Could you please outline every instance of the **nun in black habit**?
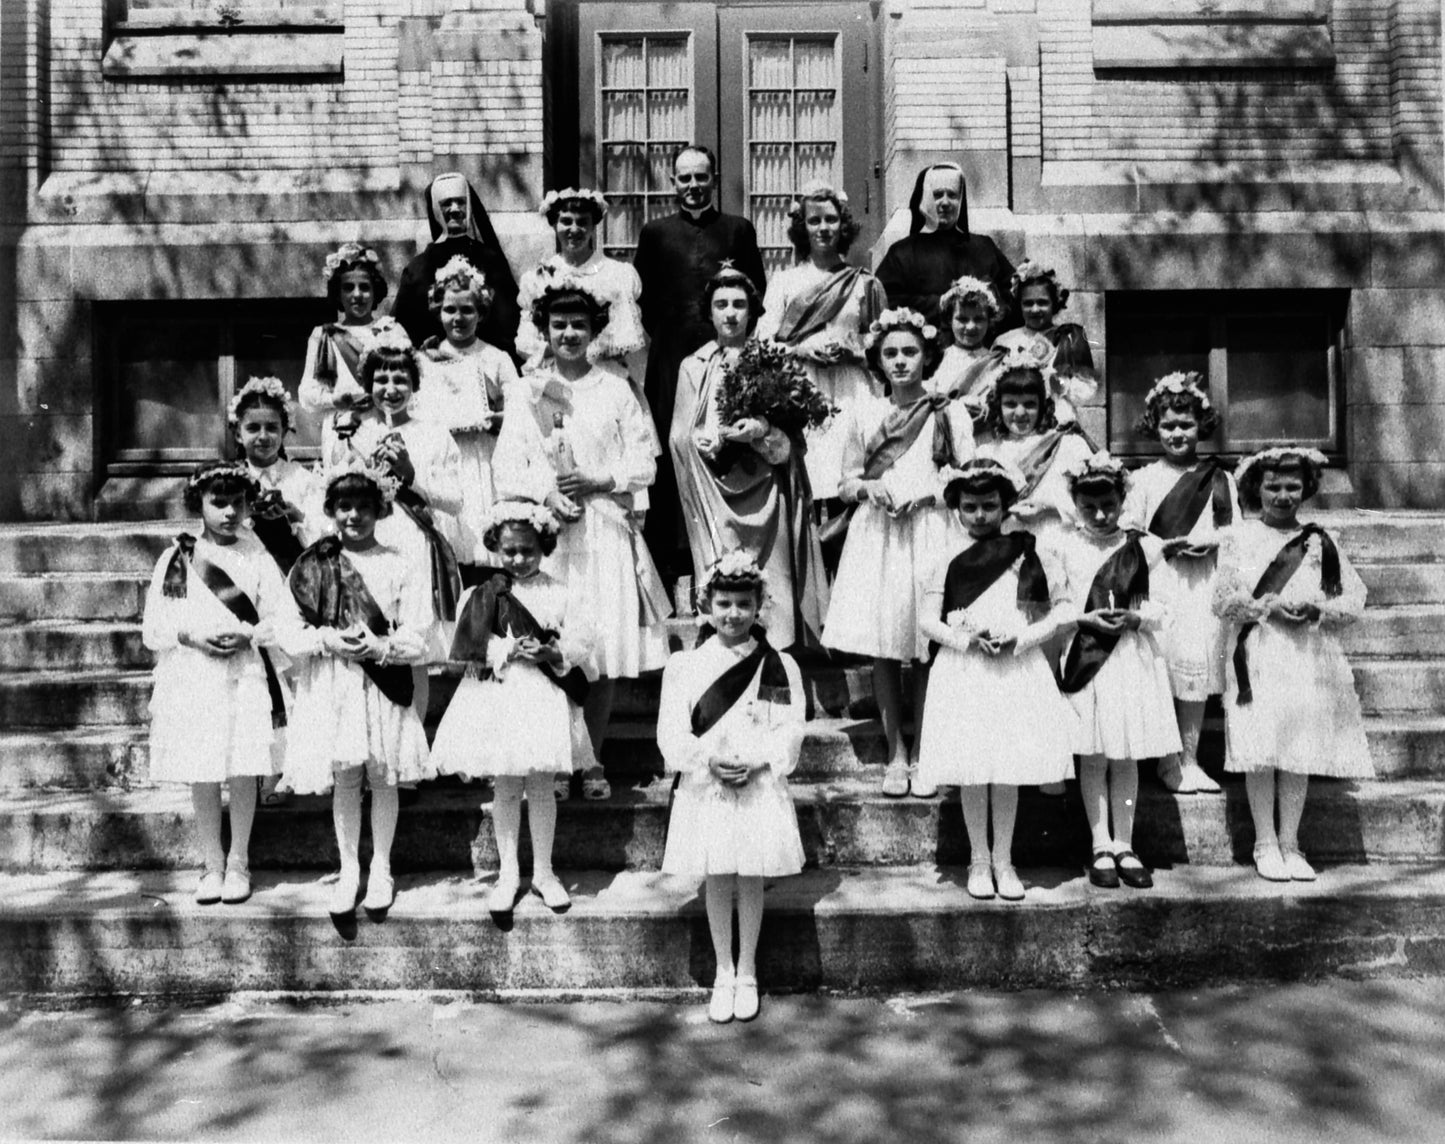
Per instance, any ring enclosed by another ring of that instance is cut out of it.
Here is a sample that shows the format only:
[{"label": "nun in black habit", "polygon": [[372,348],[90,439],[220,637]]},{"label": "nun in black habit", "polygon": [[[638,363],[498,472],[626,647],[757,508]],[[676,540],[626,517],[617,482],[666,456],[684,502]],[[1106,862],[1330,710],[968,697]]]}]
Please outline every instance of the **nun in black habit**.
[{"label": "nun in black habit", "polygon": [[460,172],[438,175],[427,188],[424,197],[433,241],[404,268],[391,313],[419,347],[429,338],[443,335],[437,315],[429,308],[428,295],[437,271],[457,254],[464,257],[485,274],[488,285],[494,291],[494,301],[477,329],[481,339],[513,356],[519,317],[517,284],[487,212],[475,190]]},{"label": "nun in black habit", "polygon": [[968,231],[967,190],[962,168],[952,163],[939,163],[920,171],[910,201],[911,223],[909,236],[891,245],[875,274],[886,290],[890,307],[907,307],[922,313],[929,322],[946,331],[950,326],[940,313],[940,298],[957,278],[967,275],[991,282],[1003,312],[992,333],[1017,325],[1010,288],[1014,268],[990,237]]}]

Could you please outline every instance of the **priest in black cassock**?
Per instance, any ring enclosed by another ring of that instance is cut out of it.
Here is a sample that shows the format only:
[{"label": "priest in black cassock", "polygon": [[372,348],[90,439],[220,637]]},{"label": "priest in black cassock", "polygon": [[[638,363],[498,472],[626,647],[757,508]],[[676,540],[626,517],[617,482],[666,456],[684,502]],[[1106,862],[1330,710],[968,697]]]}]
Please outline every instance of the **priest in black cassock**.
[{"label": "priest in black cassock", "polygon": [[910,202],[911,222],[909,236],[891,245],[875,274],[887,293],[890,306],[913,308],[943,331],[949,324],[941,319],[939,301],[957,277],[968,275],[991,282],[1003,313],[991,331],[992,335],[1019,324],[1013,309],[1010,283],[1015,269],[989,236],[970,233],[967,212],[967,188],[962,170],[954,163],[941,163],[926,168],[919,174]]},{"label": "priest in black cassock", "polygon": [[[662,441],[668,441],[680,362],[714,337],[712,326],[700,306],[703,287],[726,260],[751,278],[761,294],[765,287],[765,272],[753,225],[748,219],[723,214],[712,204],[718,176],[715,155],[705,146],[691,145],[674,154],[674,185],[680,208],[676,215],[648,222],[641,231],[633,263],[642,283],[640,303],[643,324],[651,340],[644,388]],[[651,493],[645,534],[653,555],[664,574],[671,577],[692,570],[671,461],[664,450]]]},{"label": "priest in black cassock", "polygon": [[427,188],[424,198],[433,241],[406,266],[397,289],[391,313],[419,348],[429,338],[442,336],[440,321],[429,305],[429,294],[437,271],[455,256],[463,256],[482,272],[494,293],[494,302],[478,327],[479,338],[515,357],[515,341],[519,317],[517,283],[487,213],[477,193],[462,174],[453,172],[437,176]]}]

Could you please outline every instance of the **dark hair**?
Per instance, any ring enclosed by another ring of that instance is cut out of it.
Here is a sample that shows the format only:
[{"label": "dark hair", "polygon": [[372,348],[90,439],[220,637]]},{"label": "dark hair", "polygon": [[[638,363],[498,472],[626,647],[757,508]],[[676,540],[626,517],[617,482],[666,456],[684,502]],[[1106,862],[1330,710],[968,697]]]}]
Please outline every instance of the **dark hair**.
[{"label": "dark hair", "polygon": [[1070,499],[1083,495],[1100,495],[1110,492],[1115,493],[1122,502],[1127,492],[1127,477],[1125,472],[1121,470],[1113,473],[1099,472],[1091,473],[1069,484]]},{"label": "dark hair", "polygon": [[677,163],[681,156],[688,153],[696,153],[704,155],[709,161],[711,175],[716,179],[719,168],[717,157],[711,148],[701,143],[694,142],[679,146],[673,152],[671,158],[672,169],[675,175]]},{"label": "dark hair", "polygon": [[373,308],[381,303],[388,295],[388,285],[378,266],[368,260],[359,259],[355,261],[342,261],[332,272],[326,282],[327,298],[335,308],[340,309],[340,288],[342,275],[352,271],[364,270],[371,279],[373,290]]},{"label": "dark hair", "polygon": [[1027,277],[1018,277],[1011,292],[1021,308],[1023,291],[1030,286],[1045,286],[1051,299],[1053,312],[1057,313],[1065,308],[1071,291],[1058,283],[1056,275],[1051,271],[1047,272],[1032,274]]},{"label": "dark hair", "polygon": [[1180,392],[1165,391],[1158,394],[1149,402],[1135,424],[1135,431],[1148,439],[1156,439],[1162,417],[1166,411],[1186,412],[1194,415],[1199,427],[1199,439],[1204,440],[1211,438],[1217,429],[1219,421],[1217,410],[1204,404],[1204,395],[1196,389]]},{"label": "dark hair", "polygon": [[749,316],[747,332],[751,336],[765,310],[761,293],[748,275],[732,267],[724,267],[710,277],[704,285],[699,302],[700,320],[711,328],[711,305],[716,292],[723,288],[741,288],[747,297]]},{"label": "dark hair", "polygon": [[[222,466],[215,461],[203,462],[196,468],[187,484],[183,497],[184,505],[190,513],[200,514],[204,497],[214,492],[227,497],[245,493],[248,504],[253,503],[261,492],[257,481],[231,464]],[[209,469],[217,469],[212,475],[206,475]]]},{"label": "dark hair", "polygon": [[889,328],[869,344],[865,350],[865,361],[869,369],[883,384],[885,392],[891,390],[891,385],[884,376],[880,360],[880,356],[883,343],[889,335],[900,332],[912,335],[919,341],[923,348],[923,363],[922,376],[925,380],[933,376],[941,360],[942,352],[935,339],[926,338],[921,330],[913,326],[900,324]]},{"label": "dark hair", "polygon": [[949,481],[944,490],[944,499],[948,509],[957,510],[963,494],[980,495],[995,492],[999,495],[1002,508],[1006,513],[1017,499],[1013,484],[1002,472],[983,469],[966,473]]},{"label": "dark hair", "polygon": [[323,508],[325,515],[331,516],[335,510],[337,502],[343,497],[364,498],[371,500],[378,517],[385,516],[390,510],[380,490],[372,480],[358,473],[344,473],[328,483],[325,490]]},{"label": "dark hair", "polygon": [[482,535],[482,541],[485,548],[494,553],[499,551],[501,530],[508,528],[526,529],[536,535],[542,556],[550,556],[556,549],[558,538],[556,533],[546,533],[524,520],[505,520],[489,525]]},{"label": "dark hair", "polygon": [[545,216],[549,225],[555,227],[562,212],[585,213],[591,216],[594,226],[601,223],[604,216],[604,209],[593,199],[581,197],[558,198],[549,206]]},{"label": "dark hair", "polygon": [[713,595],[719,591],[740,592],[747,591],[753,593],[760,606],[765,590],[765,580],[749,576],[727,576],[719,574],[712,577],[705,585],[706,591],[702,598],[704,604],[709,603]]},{"label": "dark hair", "polygon": [[357,380],[362,389],[370,393],[373,387],[375,374],[382,369],[396,369],[406,373],[410,378],[413,391],[420,389],[420,368],[414,351],[395,347],[377,346],[369,350],[362,359]]},{"label": "dark hair", "polygon": [[809,203],[830,202],[837,208],[840,220],[837,247],[839,254],[846,255],[861,229],[847,204],[841,201],[833,190],[827,190],[800,197],[798,212],[790,212],[787,234],[800,260],[808,256],[810,245],[806,224],[807,207]]},{"label": "dark hair", "polygon": [[570,286],[549,286],[532,304],[531,320],[540,333],[546,334],[550,316],[555,313],[584,313],[588,316],[594,338],[607,326],[610,306],[596,299],[590,292]]},{"label": "dark hair", "polygon": [[1056,427],[1058,423],[1055,412],[1055,405],[1041,371],[1034,367],[1016,367],[1009,370],[999,377],[988,397],[984,424],[998,436],[1006,436],[1008,431],[1002,420],[1001,400],[1005,391],[1013,395],[1032,395],[1038,397],[1040,404],[1039,415],[1035,427],[1035,431],[1045,431]]},{"label": "dark hair", "polygon": [[288,407],[282,400],[260,390],[252,390],[240,399],[235,410],[235,425],[238,429],[240,421],[250,409],[260,407],[271,409],[280,415],[283,437],[294,429]]},{"label": "dark hair", "polygon": [[1236,477],[1241,504],[1252,511],[1258,511],[1261,506],[1260,491],[1266,472],[1286,473],[1297,472],[1303,481],[1303,499],[1310,499],[1320,490],[1321,472],[1315,464],[1302,454],[1292,454],[1281,458],[1251,465]]}]

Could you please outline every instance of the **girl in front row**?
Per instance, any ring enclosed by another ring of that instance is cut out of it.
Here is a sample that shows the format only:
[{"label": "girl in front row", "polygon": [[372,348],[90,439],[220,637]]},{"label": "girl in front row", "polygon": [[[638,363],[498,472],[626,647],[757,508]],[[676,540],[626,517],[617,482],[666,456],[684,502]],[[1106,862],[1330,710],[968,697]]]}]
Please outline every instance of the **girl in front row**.
[{"label": "girl in front row", "polygon": [[[708,620],[697,648],[671,656],[664,671],[657,727],[657,741],[668,769],[683,773],[671,812],[662,869],[665,874],[706,878],[706,908],[717,968],[708,1014],[713,1021],[752,1020],[759,1010],[756,955],[762,919],[765,878],[797,874],[803,869],[804,853],[786,776],[795,768],[801,750],[806,703],[800,671],[792,658],[772,647],[757,620],[765,595],[763,572],[746,553],[733,550],[715,564],[697,593],[701,613]],[[737,909],[738,957],[733,961],[733,903]]]},{"label": "girl in front row", "polygon": [[[923,588],[919,625],[923,635],[941,646],[930,673],[921,731],[919,775],[928,785],[958,784],[971,851],[966,890],[975,898],[1023,899],[1024,889],[1011,855],[1019,786],[1063,781],[1072,775],[1073,710],[1059,693],[1042,645],[1054,632],[1051,604],[1067,602],[1067,586],[1050,553],[1037,550],[1034,538],[1026,532],[1002,533],[1003,522],[1024,485],[1022,475],[998,462],[979,458],[948,474],[944,497],[968,533],[968,542],[940,562]],[[994,842],[989,850],[990,803]]]},{"label": "girl in front row", "polygon": [[1226,771],[1245,773],[1247,794],[1255,829],[1254,859],[1259,876],[1272,881],[1313,880],[1317,875],[1301,853],[1298,832],[1311,774],[1348,779],[1371,778],[1374,772],[1352,674],[1335,632],[1360,618],[1365,604],[1366,588],[1332,536],[1316,524],[1299,524],[1298,510],[1318,490],[1325,458],[1312,448],[1270,448],[1247,459],[1236,470],[1241,500],[1261,516],[1238,524],[1223,536],[1214,591],[1214,612],[1231,622],[1226,697]]},{"label": "girl in front row", "polygon": [[1165,788],[1179,793],[1218,792],[1220,786],[1198,766],[1198,749],[1207,698],[1224,690],[1224,625],[1212,612],[1213,581],[1220,535],[1239,517],[1237,494],[1233,479],[1214,458],[1199,460],[1198,444],[1212,435],[1219,421],[1197,373],[1172,373],[1159,380],[1148,393],[1137,429],[1160,444],[1165,456],[1134,473],[1124,512],[1125,526],[1146,530],[1163,541],[1165,560],[1156,570],[1150,589],[1169,612],[1162,636],[1182,742],[1182,755],[1160,758],[1157,771]]},{"label": "girl in front row", "polygon": [[1148,888],[1153,879],[1131,847],[1138,788],[1137,759],[1158,757],[1181,750],[1167,667],[1157,636],[1166,610],[1150,596],[1151,577],[1163,559],[1163,545],[1156,538],[1118,527],[1128,483],[1122,463],[1100,452],[1071,467],[1066,474],[1080,526],[1061,538],[1060,553],[1072,603],[1075,631],[1064,659],[1060,686],[1079,717],[1073,751],[1080,756],[1080,786],[1092,841],[1091,883],[1098,886]]},{"label": "girl in front row", "polygon": [[941,500],[940,472],[973,456],[971,417],[944,394],[928,394],[924,382],[934,363],[934,328],[913,310],[889,310],[873,323],[868,350],[868,363],[890,389],[887,397],[859,394],[844,421],[841,499],[857,504],[842,552],[821,642],[829,648],[873,657],[873,681],[885,737],[888,760],[881,790],[887,797],[932,797],[937,790],[914,771],[903,735],[902,664],[915,663],[914,712],[920,719],[926,687],[926,643],[918,631],[917,584],[940,554],[953,548],[962,531]]},{"label": "girl in front row", "polygon": [[590,650],[586,616],[569,607],[565,585],[540,567],[556,546],[560,524],[549,508],[529,502],[505,501],[493,506],[483,533],[484,548],[495,554],[502,567],[462,597],[450,659],[469,666],[433,738],[432,760],[439,772],[493,778],[492,818],[499,859],[499,874],[487,905],[494,915],[510,915],[520,892],[519,842],[522,798],[526,795],[533,856],[531,889],[553,911],[566,910],[571,900],[551,865],[557,810],[553,791],[554,775],[586,770],[596,764],[581,710],[589,687],[584,669]]},{"label": "girl in front row", "polygon": [[353,913],[360,890],[360,844],[363,783],[371,785],[372,858],[363,908],[383,914],[395,898],[390,858],[399,812],[398,785],[433,777],[422,723],[412,706],[414,685],[410,665],[421,661],[432,620],[428,588],[412,558],[376,540],[376,521],[390,512],[399,484],[387,471],[358,464],[332,474],[325,489],[324,508],[337,534],[318,541],[299,556],[288,582],[305,624],[288,650],[299,662],[293,731],[288,740],[283,786],[303,794],[334,792],[333,813],[341,867],[328,907],[333,916]]},{"label": "girl in front row", "polygon": [[[201,537],[182,533],[159,559],[146,598],[142,634],[145,645],[158,656],[151,704],[150,775],[154,781],[190,784],[203,872],[194,897],[199,904],[244,902],[251,894],[248,847],[257,801],[257,777],[277,773],[282,754],[287,698],[274,658],[278,634],[295,627],[294,610],[277,565],[244,526],[260,489],[243,464],[214,461],[198,468],[186,484],[185,507],[201,516]],[[229,786],[231,835],[229,855],[222,849],[222,784]]]}]

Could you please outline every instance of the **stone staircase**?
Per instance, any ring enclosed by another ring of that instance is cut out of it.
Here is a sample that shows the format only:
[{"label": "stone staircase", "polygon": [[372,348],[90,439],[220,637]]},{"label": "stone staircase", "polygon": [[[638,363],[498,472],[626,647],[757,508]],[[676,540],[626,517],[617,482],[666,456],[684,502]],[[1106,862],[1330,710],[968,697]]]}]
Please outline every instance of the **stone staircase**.
[{"label": "stone staircase", "polygon": [[[335,868],[329,800],[308,798],[258,815],[251,849],[258,893],[243,907],[194,907],[189,792],[148,783],[145,727],[150,661],[138,634],[145,582],[176,524],[0,526],[0,992],[212,992],[236,989],[688,990],[711,979],[711,948],[695,887],[659,876],[669,797],[652,734],[658,679],[623,685],[605,760],[615,793],[608,803],[563,805],[554,857],[574,890],[574,909],[560,918],[526,898],[507,933],[496,928],[482,904],[495,859],[484,784],[430,783],[403,813],[394,855],[400,894],[388,920],[338,929],[324,912],[323,872]],[[1344,971],[1433,971],[1445,941],[1445,544],[1439,515],[1347,511],[1322,514],[1370,587],[1370,611],[1347,636],[1379,775],[1372,783],[1315,782],[1302,831],[1306,853],[1328,868],[1315,886],[1268,887],[1247,866],[1253,836],[1242,783],[1229,779],[1223,796],[1172,797],[1144,775],[1135,846],[1159,874],[1151,893],[1093,890],[1082,875],[1088,840],[1076,794],[1059,801],[1024,792],[1014,850],[1030,892],[1024,904],[976,903],[962,889],[967,843],[957,798],[892,801],[877,795],[883,751],[866,670],[817,658],[804,664],[813,718],[794,789],[809,871],[771,888],[763,947],[765,983],[775,989],[864,989],[1135,984]],[[1217,774],[1223,738],[1211,720],[1203,754]],[[433,720],[452,691],[446,680],[434,689]],[[677,624],[676,641],[690,640],[690,624]]]}]

